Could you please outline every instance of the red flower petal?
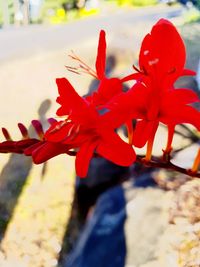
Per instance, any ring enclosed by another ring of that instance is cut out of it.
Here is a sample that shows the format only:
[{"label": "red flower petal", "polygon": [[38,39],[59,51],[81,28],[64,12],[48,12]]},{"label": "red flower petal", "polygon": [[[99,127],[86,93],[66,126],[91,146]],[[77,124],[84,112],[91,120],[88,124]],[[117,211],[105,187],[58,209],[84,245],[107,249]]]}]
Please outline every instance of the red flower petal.
[{"label": "red flower petal", "polygon": [[134,73],[132,74],[131,74],[127,76],[126,76],[120,80],[122,81],[123,82],[124,82],[132,80],[142,80],[144,75],[145,74],[139,73]]},{"label": "red flower petal", "polygon": [[31,138],[30,139],[26,139],[18,141],[5,141],[1,143],[0,144],[0,153],[14,153],[23,154],[25,149],[26,149],[39,142],[41,142],[37,139]]},{"label": "red flower petal", "polygon": [[133,133],[133,145],[137,147],[142,148],[146,143],[149,139],[154,128],[155,122],[157,123],[157,121],[151,121],[141,120],[143,121],[138,121],[136,125],[135,131]]},{"label": "red flower petal", "polygon": [[139,59],[139,63],[141,70],[145,70],[148,74],[152,74],[157,75],[157,81],[162,81],[165,75],[167,79],[169,84],[174,82],[182,73],[185,62],[186,56],[185,51],[185,47],[182,39],[176,29],[171,22],[167,21],[168,20],[160,19],[154,26],[150,34],[146,35],[142,43]]},{"label": "red flower petal", "polygon": [[42,144],[32,151],[32,157],[35,164],[39,164],[44,162],[60,154],[67,153],[68,149],[68,147],[63,145],[64,144],[48,142],[43,142]]},{"label": "red flower petal", "polygon": [[116,133],[112,132],[107,132],[107,137],[106,139],[102,139],[102,142],[98,145],[96,150],[98,154],[111,161],[116,164],[123,166],[129,166],[135,161],[136,157],[135,151],[133,150],[132,146],[131,146],[123,141]]},{"label": "red flower petal", "polygon": [[106,46],[105,31],[101,30],[100,32],[99,39],[98,49],[96,61],[96,67],[97,75],[99,79],[100,80],[104,78],[105,76],[106,57]]},{"label": "red flower petal", "polygon": [[110,110],[110,114],[109,112],[104,115],[109,122],[110,119],[110,124],[113,128],[117,128],[126,122],[127,120],[132,119],[138,118],[143,119],[146,115],[146,107],[148,103],[148,99],[150,91],[149,88],[145,87],[142,83],[136,83],[130,90],[115,97],[107,104],[107,108]]},{"label": "red flower petal", "polygon": [[196,75],[196,72],[192,70],[188,69],[184,69],[181,74],[181,76],[188,76],[186,75],[191,76],[189,75],[194,76]]},{"label": "red flower petal", "polygon": [[188,123],[192,125],[198,129],[199,131],[200,129],[200,113],[194,108],[190,106],[182,106],[176,105],[178,106],[171,107],[168,109],[161,112],[160,117],[160,121],[167,125],[172,124],[174,125],[184,123]]},{"label": "red flower petal", "polygon": [[46,131],[45,136],[45,140],[52,142],[62,142],[66,140],[70,133],[70,131],[72,128],[74,124],[72,122],[60,121],[52,124],[48,130]]},{"label": "red flower petal", "polygon": [[56,79],[57,84],[59,93],[60,93],[59,102],[61,106],[57,111],[57,115],[60,116],[66,115],[70,115],[70,118],[79,123],[90,123],[95,120],[98,115],[98,114],[94,107],[90,105],[89,104],[85,99],[78,95],[78,94],[66,78],[60,78],[60,79]]},{"label": "red flower petal", "polygon": [[115,95],[119,95],[122,92],[123,88],[121,80],[117,78],[109,78],[111,79],[103,78],[105,79],[101,80],[100,84],[96,93],[95,91],[92,96],[89,98],[88,96],[87,99],[97,107],[104,105],[106,105]]},{"label": "red flower petal", "polygon": [[90,161],[93,155],[94,150],[97,145],[97,143],[95,142],[86,142],[81,145],[80,149],[77,153],[75,162],[76,170],[77,175],[83,178],[84,177],[86,177],[88,170]]},{"label": "red flower petal", "polygon": [[85,101],[79,96],[69,81],[65,78],[57,78],[56,81],[58,87],[58,91],[60,95],[57,100],[58,103],[62,106],[58,109],[56,114],[59,116],[68,115],[73,110],[74,113],[80,113],[80,109],[87,107],[87,105]]},{"label": "red flower petal", "polygon": [[196,102],[199,102],[199,98],[197,94],[193,91],[189,89],[186,89],[183,88],[179,89],[174,89],[170,91],[164,93],[162,99],[162,105],[161,103],[162,109],[169,109],[170,107],[171,106],[184,105]]},{"label": "red flower petal", "polygon": [[1,143],[0,144],[0,153],[16,153],[22,154],[23,152],[24,151],[19,149],[17,153],[16,149],[16,143],[15,141],[7,140],[9,141],[5,141]]},{"label": "red flower petal", "polygon": [[46,142],[44,141],[40,141],[39,139],[39,142],[38,142],[34,144],[33,144],[25,149],[24,150],[24,154],[27,156],[31,156],[34,150],[35,150],[41,146]]},{"label": "red flower petal", "polygon": [[40,140],[34,138],[31,138],[22,140],[16,142],[15,147],[16,145],[16,153],[20,153],[18,152],[17,151],[17,150],[22,151],[23,151],[24,154],[24,150],[28,148],[29,147],[34,146],[32,145],[36,144],[40,142]]}]

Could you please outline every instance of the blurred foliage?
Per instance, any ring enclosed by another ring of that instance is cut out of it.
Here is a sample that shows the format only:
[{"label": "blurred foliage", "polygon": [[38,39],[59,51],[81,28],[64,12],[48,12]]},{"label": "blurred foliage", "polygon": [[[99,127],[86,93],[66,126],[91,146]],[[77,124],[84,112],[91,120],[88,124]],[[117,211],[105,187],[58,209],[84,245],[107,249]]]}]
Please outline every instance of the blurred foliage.
[{"label": "blurred foliage", "polygon": [[184,19],[184,22],[187,23],[192,23],[198,21],[200,21],[200,0],[192,0],[189,5],[189,2],[188,1],[180,0],[180,4],[181,3],[185,5],[187,5],[188,8],[185,11],[183,15]]},{"label": "blurred foliage", "polygon": [[[6,4],[7,4],[8,8],[9,18],[10,23],[13,23],[14,19],[14,7],[13,0],[6,0]],[[4,24],[3,23],[3,8],[4,4],[3,6],[3,1],[5,1],[5,0],[0,0],[0,25]]]},{"label": "blurred foliage", "polygon": [[53,0],[45,0],[43,4],[44,9],[45,8],[52,9],[56,9],[61,8],[68,9],[68,7],[70,7],[74,6],[74,4],[75,0],[55,0],[57,1]]},{"label": "blurred foliage", "polygon": [[61,23],[66,21],[67,19],[67,10],[71,9],[75,7],[75,0],[56,0],[58,1],[52,0],[45,0],[43,4],[41,13],[42,19],[43,21],[47,21],[53,23]]},{"label": "blurred foliage", "polygon": [[3,19],[2,10],[0,8],[0,27],[1,27],[3,23]]},{"label": "blurred foliage", "polygon": [[80,17],[86,17],[91,15],[95,15],[99,13],[99,9],[95,8],[97,9],[93,8],[89,9],[83,8],[84,9],[80,9],[79,13]]},{"label": "blurred foliage", "polygon": [[196,0],[195,3],[196,1],[196,7],[200,9],[200,0]]},{"label": "blurred foliage", "polygon": [[157,0],[130,0],[132,4],[132,5],[141,6],[153,5],[157,3]]},{"label": "blurred foliage", "polygon": [[189,0],[191,1],[187,0],[177,0],[177,2],[179,2],[184,5],[190,6],[191,4],[195,6],[196,8],[200,9],[200,0]]},{"label": "blurred foliage", "polygon": [[184,22],[187,23],[192,23],[198,21],[200,21],[200,11],[196,9],[193,9],[193,8],[187,12],[184,16]]},{"label": "blurred foliage", "polygon": [[126,4],[136,6],[142,6],[155,5],[157,2],[157,0],[118,0],[118,3],[121,5]]},{"label": "blurred foliage", "polygon": [[[67,21],[87,16],[93,15],[99,13],[99,9],[98,6],[92,6],[92,0],[43,0],[40,12],[40,16],[36,21],[32,21],[33,23],[44,22],[49,22],[55,24],[63,23]],[[0,0],[0,27],[3,23],[3,8],[5,8],[5,3],[7,4],[8,8],[9,15],[9,19],[10,23],[14,23],[14,0]],[[142,6],[153,5],[157,3],[157,0],[115,0],[112,2],[119,5],[138,6]],[[108,1],[111,2],[112,0]]]},{"label": "blurred foliage", "polygon": [[100,10],[96,7],[92,7],[92,6],[88,8],[87,3],[85,0],[61,0],[57,1],[53,0],[47,0],[43,3],[41,15],[42,21],[51,22],[49,23],[56,24],[63,23],[69,20],[77,19],[79,18],[97,14]]}]

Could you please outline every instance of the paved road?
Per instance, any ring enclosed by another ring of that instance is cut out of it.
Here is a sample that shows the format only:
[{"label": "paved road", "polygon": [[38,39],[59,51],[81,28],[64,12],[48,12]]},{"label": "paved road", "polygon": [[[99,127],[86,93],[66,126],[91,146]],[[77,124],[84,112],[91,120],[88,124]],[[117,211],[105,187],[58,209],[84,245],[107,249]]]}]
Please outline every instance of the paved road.
[{"label": "paved road", "polygon": [[[36,53],[41,53],[48,51],[62,49],[65,47],[71,47],[75,45],[82,45],[86,40],[95,39],[100,28],[106,29],[109,35],[118,33],[120,29],[126,30],[131,27],[133,34],[138,31],[142,34],[143,31],[146,32],[148,28],[157,20],[162,17],[168,18],[172,18],[180,15],[182,11],[182,8],[178,6],[174,7],[157,6],[157,7],[146,8],[133,10],[122,9],[118,11],[110,12],[112,11],[107,12],[96,17],[92,17],[85,19],[69,23],[65,25],[52,26],[34,25],[22,28],[13,28],[5,29],[0,31],[0,59],[1,63],[6,60],[20,57],[26,57],[30,55],[34,55]],[[138,25],[142,26],[138,30]]]}]

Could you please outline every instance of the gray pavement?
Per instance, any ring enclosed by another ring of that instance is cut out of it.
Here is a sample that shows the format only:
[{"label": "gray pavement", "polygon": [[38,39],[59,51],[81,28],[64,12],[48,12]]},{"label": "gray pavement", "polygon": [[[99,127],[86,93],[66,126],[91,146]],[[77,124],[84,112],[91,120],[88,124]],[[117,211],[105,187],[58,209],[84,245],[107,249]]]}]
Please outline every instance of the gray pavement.
[{"label": "gray pavement", "polygon": [[67,24],[50,26],[44,25],[34,25],[18,28],[13,27],[0,30],[0,62],[3,63],[3,62],[14,58],[31,56],[35,54],[42,53],[48,51],[57,50],[76,45],[82,46],[82,44],[88,40],[96,37],[100,29],[105,29],[109,35],[117,34],[120,29],[124,29],[131,28],[132,36],[138,35],[138,26],[142,24],[144,29],[139,29],[139,34],[143,34],[145,32],[161,17],[168,18],[172,18],[180,15],[182,11],[182,7],[178,6],[169,7],[167,6],[158,6],[139,9],[121,9],[111,12],[111,10],[107,11],[96,17],[91,17],[77,21],[71,22]]}]

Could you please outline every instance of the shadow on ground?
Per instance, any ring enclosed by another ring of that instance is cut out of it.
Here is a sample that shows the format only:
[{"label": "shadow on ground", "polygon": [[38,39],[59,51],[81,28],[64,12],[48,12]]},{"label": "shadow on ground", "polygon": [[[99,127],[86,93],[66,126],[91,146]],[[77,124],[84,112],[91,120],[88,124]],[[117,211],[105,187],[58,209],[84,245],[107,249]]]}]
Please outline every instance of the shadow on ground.
[{"label": "shadow on ground", "polygon": [[[8,225],[18,201],[18,199],[22,191],[32,167],[33,163],[32,162],[32,158],[17,154],[12,154],[6,164],[3,168],[0,174],[0,240],[2,240]],[[45,99],[41,104],[38,110],[39,119],[43,125],[47,122],[46,114],[49,109],[51,105],[51,101],[49,99]],[[28,129],[31,137],[37,136],[31,124]],[[46,164],[44,164],[42,170],[41,176],[45,175],[46,168]]]}]

